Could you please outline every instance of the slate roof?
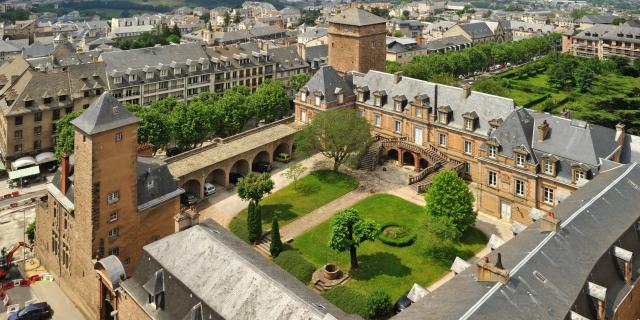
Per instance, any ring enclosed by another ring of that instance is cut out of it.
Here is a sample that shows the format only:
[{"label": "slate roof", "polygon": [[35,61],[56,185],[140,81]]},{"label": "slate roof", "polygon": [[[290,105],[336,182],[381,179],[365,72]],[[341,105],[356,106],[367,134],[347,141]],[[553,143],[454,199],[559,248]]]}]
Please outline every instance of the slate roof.
[{"label": "slate roof", "polygon": [[297,50],[297,46],[289,46],[277,48],[270,50],[271,55],[273,61],[277,63],[276,67],[278,71],[294,70],[308,67],[309,65],[306,61],[299,56]]},{"label": "slate roof", "polygon": [[151,157],[137,157],[137,203],[139,211],[155,206],[169,199],[175,198],[185,191],[178,187],[176,180],[169,171],[165,162]]},{"label": "slate roof", "polygon": [[170,65],[173,61],[184,64],[188,58],[197,62],[201,57],[207,61],[209,58],[200,44],[182,44],[180,45],[170,45],[146,48],[108,52],[103,53],[101,56],[102,61],[106,64],[106,70],[107,74],[111,74],[115,70],[123,72],[130,68],[136,70],[140,70],[148,65],[154,67],[160,64]]},{"label": "slate roof", "polygon": [[71,121],[73,125],[84,133],[90,135],[99,133],[121,127],[140,122],[142,120],[134,116],[130,111],[123,107],[119,101],[109,93],[105,92],[98,98],[77,118]]},{"label": "slate roof", "polygon": [[[273,319],[292,320],[305,319],[316,320],[337,318],[342,320],[347,316],[340,310],[322,298],[292,276],[269,261],[221,226],[211,220],[201,224],[168,236],[145,246],[133,276],[122,283],[124,290],[154,319],[182,319],[191,313],[193,307],[200,303],[204,319]],[[163,272],[164,297],[165,303],[163,309],[153,310],[148,305],[147,291],[142,286],[154,278],[159,270]]]},{"label": "slate roof", "polygon": [[357,26],[363,26],[379,24],[386,24],[386,20],[367,11],[357,8],[349,8],[334,16],[329,19],[329,22],[332,23]]},{"label": "slate roof", "polygon": [[477,22],[475,23],[468,23],[460,24],[459,27],[465,32],[473,39],[480,38],[492,37],[494,35],[492,31],[485,22]]},{"label": "slate roof", "polygon": [[617,17],[612,15],[586,15],[588,16],[584,16],[578,21],[581,23],[604,24],[612,24],[613,22]]},{"label": "slate roof", "polygon": [[22,48],[22,53],[23,57],[28,58],[32,58],[48,56],[49,55],[53,52],[54,46],[53,44],[42,44],[41,42],[35,41],[33,44],[23,49]]},{"label": "slate roof", "polygon": [[513,149],[517,147],[524,147],[530,156],[526,159],[531,163],[537,164],[537,159],[531,147],[532,137],[534,134],[534,120],[529,111],[523,108],[519,108],[518,110],[509,114],[500,126],[491,133],[490,137],[495,139],[501,145],[500,153],[508,157],[513,157]]},{"label": "slate roof", "polygon": [[[606,310],[608,319],[621,297],[628,293],[630,288],[619,275],[620,270],[612,254],[612,246],[617,245],[633,252],[634,264],[640,260],[637,256],[640,251],[639,240],[635,225],[640,217],[640,202],[636,201],[640,194],[637,183],[640,179],[640,166],[636,163],[623,165],[602,173],[592,181],[574,193],[554,209],[555,216],[561,220],[561,230],[557,232],[542,232],[539,221],[528,226],[525,230],[490,254],[490,261],[495,261],[497,253],[501,253],[503,266],[511,271],[507,284],[475,281],[475,267],[467,269],[421,300],[396,316],[395,319],[546,319],[567,319],[569,311],[573,310],[590,319],[594,318],[592,303],[585,295],[587,280],[607,287]],[[635,278],[639,271],[637,267],[633,272]]]},{"label": "slate roof", "polygon": [[341,88],[345,97],[352,96],[354,95],[352,86],[335,72],[335,71],[331,66],[324,66],[319,69],[307,83],[305,87],[306,87],[310,95],[313,95],[317,90],[323,94],[322,101],[329,102],[337,101],[337,97],[335,93],[336,88]]},{"label": "slate roof", "polygon": [[0,40],[0,52],[7,53],[15,52],[19,52],[22,50],[12,44],[7,42],[4,40]]},{"label": "slate roof", "polygon": [[616,41],[631,42],[636,44],[640,44],[640,28],[627,25],[622,25],[618,26],[614,25],[597,24],[575,35],[575,38],[582,39],[595,40],[599,39]]},{"label": "slate roof", "polygon": [[467,38],[463,36],[447,36],[449,37],[444,37],[432,40],[426,42],[426,47],[430,50],[440,50],[451,47],[455,46],[459,46],[467,44],[471,44],[471,41]]}]

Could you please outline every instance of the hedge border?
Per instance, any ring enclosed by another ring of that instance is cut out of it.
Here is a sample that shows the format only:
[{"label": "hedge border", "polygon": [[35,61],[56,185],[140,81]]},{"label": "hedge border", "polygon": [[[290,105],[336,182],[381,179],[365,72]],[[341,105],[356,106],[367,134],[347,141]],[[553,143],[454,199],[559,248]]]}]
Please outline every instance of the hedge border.
[{"label": "hedge border", "polygon": [[[398,247],[403,247],[411,245],[416,241],[417,235],[412,229],[400,224],[396,223],[387,223],[382,225],[380,229],[380,233],[379,237],[380,241],[388,245]],[[392,226],[396,227],[400,227],[404,229],[408,232],[408,235],[399,239],[395,239],[388,237],[383,233],[384,229],[388,227],[392,227]]]}]

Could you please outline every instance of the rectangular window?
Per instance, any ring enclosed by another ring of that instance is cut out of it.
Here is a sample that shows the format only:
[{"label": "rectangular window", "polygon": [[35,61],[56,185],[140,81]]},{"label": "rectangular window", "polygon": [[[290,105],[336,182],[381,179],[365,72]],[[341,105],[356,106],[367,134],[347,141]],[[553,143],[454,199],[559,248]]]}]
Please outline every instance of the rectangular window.
[{"label": "rectangular window", "polygon": [[14,151],[17,153],[22,152],[22,144],[16,144],[14,147]]},{"label": "rectangular window", "polygon": [[526,156],[522,154],[516,154],[516,166],[520,167],[524,167],[526,159]]},{"label": "rectangular window", "polygon": [[545,203],[549,204],[553,204],[554,202],[554,189],[552,189],[548,187],[544,187],[543,190],[543,198]]},{"label": "rectangular window", "polygon": [[118,202],[119,200],[119,191],[109,192],[107,198],[108,204],[112,204]]},{"label": "rectangular window", "polygon": [[66,107],[65,110],[65,114],[69,114],[73,112],[73,107]]},{"label": "rectangular window", "polygon": [[464,144],[464,153],[467,154],[472,154],[472,142],[470,141],[466,141],[465,139]]},{"label": "rectangular window", "polygon": [[108,255],[111,255],[118,256],[120,252],[119,253],[119,248],[115,247],[116,248],[113,248],[108,251]]},{"label": "rectangular window", "polygon": [[38,122],[42,121],[42,112],[37,112],[35,113],[34,114],[34,121],[37,122]]},{"label": "rectangular window", "polygon": [[544,163],[543,168],[545,174],[553,175],[554,173],[554,164],[550,161],[546,161],[545,159]]},{"label": "rectangular window", "polygon": [[498,147],[493,146],[489,146],[488,149],[488,154],[489,158],[495,159],[496,158],[497,148]]},{"label": "rectangular window", "polygon": [[14,137],[17,141],[18,140],[22,139],[23,135],[22,134],[22,130],[16,130],[14,133]]},{"label": "rectangular window", "polygon": [[524,181],[517,179],[515,181],[515,194],[519,196],[525,196],[525,185]]},{"label": "rectangular window", "polygon": [[376,41],[371,41],[371,48],[376,48]]},{"label": "rectangular window", "polygon": [[37,136],[41,135],[42,129],[42,127],[40,126],[36,126],[38,127],[34,127],[34,135]]},{"label": "rectangular window", "polygon": [[416,117],[420,117],[421,119],[422,115],[422,108],[416,107],[415,110],[415,115]]},{"label": "rectangular window", "polygon": [[300,118],[302,123],[306,123],[307,121],[307,115],[306,111],[301,111],[301,116]]},{"label": "rectangular window", "polygon": [[448,135],[440,133],[442,134],[439,134],[439,145],[442,146],[446,146],[447,144],[447,136]]},{"label": "rectangular window", "polygon": [[113,77],[113,83],[116,84],[120,84],[122,81],[122,77]]},{"label": "rectangular window", "polygon": [[123,262],[123,266],[126,267],[130,265],[131,263],[131,257],[128,257],[124,259]]},{"label": "rectangular window", "polygon": [[576,182],[581,179],[586,179],[586,175],[585,171],[579,170],[574,170],[574,181],[576,181]]},{"label": "rectangular window", "polygon": [[53,110],[53,119],[54,121],[60,119],[60,109],[55,109],[57,110]]},{"label": "rectangular window", "polygon": [[374,125],[377,127],[381,127],[381,116],[382,115],[376,114],[374,116]]},{"label": "rectangular window", "polygon": [[444,112],[438,112],[438,114],[439,122],[443,124],[447,124],[448,122],[448,114]]},{"label": "rectangular window", "polygon": [[471,166],[469,162],[464,162],[464,173],[466,174],[470,174],[471,172]]},{"label": "rectangular window", "polygon": [[168,70],[166,69],[164,69],[160,71],[160,76],[163,77],[167,77],[168,75]]},{"label": "rectangular window", "polygon": [[147,72],[146,75],[146,79],[148,79],[149,80],[154,78],[154,73],[152,72]]},{"label": "rectangular window", "polygon": [[22,125],[23,121],[23,120],[22,116],[16,116],[14,119],[15,126],[16,125]]},{"label": "rectangular window", "polygon": [[113,237],[117,237],[119,234],[119,228],[117,227],[114,228],[108,231],[108,237],[113,238]]},{"label": "rectangular window", "polygon": [[116,211],[111,213],[110,213],[108,222],[111,223],[117,221],[118,217],[118,212]]},{"label": "rectangular window", "polygon": [[41,141],[39,140],[34,140],[33,143],[33,149],[35,150],[39,150],[41,147]]},{"label": "rectangular window", "polygon": [[315,104],[316,106],[320,106],[321,102],[321,98],[320,96],[316,96],[315,99]]},{"label": "rectangular window", "polygon": [[115,141],[117,142],[122,141],[123,136],[122,132],[117,132],[115,135]]},{"label": "rectangular window", "polygon": [[67,96],[65,95],[60,95],[58,98],[59,101],[61,102],[66,101]]},{"label": "rectangular window", "polygon": [[488,174],[488,185],[492,187],[497,187],[497,173],[493,171],[489,171]]},{"label": "rectangular window", "polygon": [[396,133],[400,133],[401,131],[401,122],[396,120],[394,123],[394,130]]},{"label": "rectangular window", "polygon": [[464,124],[465,122],[465,129],[469,131],[473,131],[474,130],[473,125],[473,120],[471,119],[465,119]]}]

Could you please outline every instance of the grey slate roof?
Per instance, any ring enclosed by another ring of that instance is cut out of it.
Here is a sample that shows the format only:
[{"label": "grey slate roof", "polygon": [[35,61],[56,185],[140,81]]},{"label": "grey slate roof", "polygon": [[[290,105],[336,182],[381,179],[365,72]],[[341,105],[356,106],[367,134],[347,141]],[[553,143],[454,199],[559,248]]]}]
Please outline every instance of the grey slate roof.
[{"label": "grey slate roof", "polygon": [[519,108],[519,109],[511,113],[496,130],[491,133],[491,138],[495,138],[500,145],[501,146],[500,153],[508,157],[513,157],[513,149],[517,147],[524,147],[530,156],[526,159],[531,163],[537,164],[537,159],[531,147],[532,137],[534,133],[534,118],[531,116],[529,111],[523,108]]},{"label": "grey slate roof", "polygon": [[492,31],[485,22],[476,22],[474,23],[468,23],[460,24],[459,27],[472,37],[472,39],[479,38],[484,38],[494,36]]},{"label": "grey slate roof", "polygon": [[426,47],[430,50],[440,50],[446,48],[468,44],[472,43],[469,39],[463,36],[450,36],[448,37],[444,37],[432,40],[426,42]]},{"label": "grey slate roof", "polygon": [[597,39],[621,41],[626,42],[631,42],[636,44],[640,44],[640,27],[634,27],[627,25],[622,25],[618,26],[614,25],[597,24],[575,35],[576,38],[581,39],[597,40]]},{"label": "grey slate roof", "polygon": [[[264,258],[258,253],[228,231],[210,219],[201,224],[171,235],[145,246],[133,277],[123,282],[122,286],[145,311],[154,319],[182,319],[192,312],[193,307],[201,302],[204,319],[248,319],[309,319],[318,320],[333,317],[343,320],[347,315],[312,291],[296,279]],[[154,310],[148,307],[147,292],[141,287],[146,283],[162,268],[163,274],[165,305],[164,309]]]},{"label": "grey slate roof", "polygon": [[154,67],[160,64],[169,65],[174,61],[183,64],[189,59],[197,62],[201,57],[207,62],[209,58],[200,44],[182,44],[180,45],[170,45],[155,47],[127,50],[102,53],[101,58],[106,63],[106,70],[107,74],[111,74],[115,70],[123,72],[130,68],[136,70],[140,70],[146,66]]},{"label": "grey slate roof", "polygon": [[303,59],[298,55],[297,46],[289,46],[285,47],[275,48],[269,51],[272,56],[272,60],[278,64],[276,66],[278,71],[282,71],[299,69],[308,67],[310,65]]},{"label": "grey slate roof", "polygon": [[4,40],[0,40],[0,52],[6,53],[15,52],[19,52],[21,51],[20,48],[19,48],[8,42]]},{"label": "grey slate roof", "polygon": [[[640,202],[635,200],[640,196],[640,189],[636,184],[640,179],[640,166],[636,163],[620,166],[602,173],[591,182],[577,191],[554,209],[556,217],[562,220],[560,232],[541,232],[539,221],[530,225],[515,237],[490,254],[490,260],[495,261],[496,253],[501,253],[504,267],[511,270],[510,277],[506,285],[499,283],[484,283],[475,281],[475,268],[469,268],[459,274],[429,295],[396,316],[396,319],[566,319],[569,311],[573,310],[590,319],[596,318],[585,295],[586,282],[590,281],[607,287],[607,317],[611,317],[612,310],[620,300],[630,289],[618,275],[620,270],[611,254],[611,246],[617,245],[633,252],[636,262],[640,251],[638,235],[635,229],[635,223],[640,217]],[[638,273],[637,267],[634,271],[634,280]]]},{"label": "grey slate roof", "polygon": [[42,57],[47,56],[51,54],[54,48],[54,44],[43,44],[40,42],[36,41],[31,45],[23,49],[22,48],[22,53],[23,57],[27,58],[31,58]]},{"label": "grey slate roof", "polygon": [[150,157],[137,157],[137,201],[138,209],[143,210],[149,208],[180,195],[185,191],[179,188],[176,181],[169,171],[167,165],[163,161]]},{"label": "grey slate roof", "polygon": [[354,95],[352,87],[349,83],[339,76],[333,68],[329,66],[324,66],[319,69],[307,83],[305,87],[308,89],[310,95],[313,95],[315,91],[320,91],[323,95],[322,100],[326,102],[332,102],[337,100],[335,93],[336,88],[341,88],[345,97],[352,96]]},{"label": "grey slate roof", "polygon": [[586,15],[588,16],[584,16],[578,21],[581,23],[603,24],[612,24],[616,16],[610,15]]},{"label": "grey slate roof", "polygon": [[352,8],[345,10],[328,20],[330,23],[334,23],[348,25],[359,26],[363,26],[379,24],[385,24],[386,20],[367,11],[357,8]]},{"label": "grey slate roof", "polygon": [[109,93],[105,92],[97,99],[77,118],[71,121],[74,126],[86,134],[91,135],[125,126],[139,122],[141,119],[134,116],[130,111],[123,107],[119,101]]}]

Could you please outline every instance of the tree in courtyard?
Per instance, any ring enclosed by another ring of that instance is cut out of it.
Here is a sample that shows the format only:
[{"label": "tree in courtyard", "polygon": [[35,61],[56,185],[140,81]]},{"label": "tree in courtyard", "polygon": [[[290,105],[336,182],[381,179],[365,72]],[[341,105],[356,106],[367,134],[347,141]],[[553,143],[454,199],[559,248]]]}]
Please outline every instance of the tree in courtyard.
[{"label": "tree in courtyard", "polygon": [[212,130],[212,120],[213,112],[211,106],[200,102],[195,102],[187,104],[180,102],[176,104],[169,117],[171,127],[176,144],[179,148],[184,149],[194,148],[205,140]]},{"label": "tree in courtyard", "polygon": [[56,131],[58,135],[56,139],[55,152],[56,157],[59,161],[64,154],[69,154],[73,153],[74,148],[74,144],[75,130],[73,126],[70,122],[81,114],[81,111],[76,111],[66,115],[56,122]]},{"label": "tree in courtyard", "polygon": [[297,181],[302,174],[304,173],[307,168],[305,167],[300,163],[296,163],[294,164],[290,164],[284,174],[285,177],[291,180],[293,180],[293,184],[294,190],[297,190]]},{"label": "tree in courtyard", "polygon": [[261,221],[262,221],[259,203],[264,196],[272,191],[274,187],[274,183],[269,174],[265,173],[258,174],[254,172],[250,172],[247,176],[240,180],[237,185],[238,194],[241,199],[250,201],[250,206],[253,206],[253,219],[249,219],[248,224],[249,235],[250,241],[254,242],[259,240],[261,233]]},{"label": "tree in courtyard", "polygon": [[283,244],[281,240],[279,229],[279,224],[276,216],[274,216],[272,222],[271,235],[270,252],[271,256],[275,258],[276,257],[282,252],[283,248]]},{"label": "tree in courtyard", "polygon": [[296,75],[290,77],[288,83],[290,91],[291,90],[295,93],[299,91],[310,79],[310,75],[305,73],[300,74]]},{"label": "tree in courtyard", "polygon": [[477,215],[473,208],[474,197],[464,180],[457,175],[455,171],[445,170],[434,176],[433,181],[425,196],[426,203],[427,223],[430,232],[442,239],[454,240],[460,237],[475,221]]},{"label": "tree in courtyard", "polygon": [[281,118],[291,113],[291,109],[287,92],[283,84],[279,81],[268,80],[259,86],[255,93],[251,95],[248,101],[250,110],[257,118],[268,122],[272,122]]},{"label": "tree in courtyard", "polygon": [[213,113],[212,130],[219,136],[224,137],[235,134],[241,131],[241,130],[252,115],[250,108],[247,102],[249,96],[251,92],[250,88],[243,86],[236,86],[236,87],[226,90],[221,98],[217,99],[213,105]]},{"label": "tree in courtyard", "polygon": [[385,319],[389,318],[392,314],[393,310],[393,305],[390,297],[385,291],[376,290],[367,295],[366,300],[367,319]]},{"label": "tree in courtyard", "polygon": [[372,220],[361,218],[357,209],[345,209],[337,212],[332,218],[329,245],[330,248],[339,252],[349,251],[350,255],[351,268],[354,269],[358,267],[357,255],[356,248],[365,241],[374,241],[377,237],[380,231],[380,226]]},{"label": "tree in courtyard", "polygon": [[336,110],[327,111],[316,114],[311,123],[296,134],[295,141],[297,147],[296,151],[302,154],[308,155],[319,152],[325,156],[334,160],[333,170],[337,171],[340,165],[346,161],[353,154],[365,148],[371,140],[370,127],[367,121],[353,110],[349,109],[340,109]]},{"label": "tree in courtyard", "polygon": [[248,236],[248,240],[252,243],[257,243],[260,239],[262,234],[262,230],[261,215],[258,208],[252,200],[249,204],[247,209],[248,213],[247,220]]}]

